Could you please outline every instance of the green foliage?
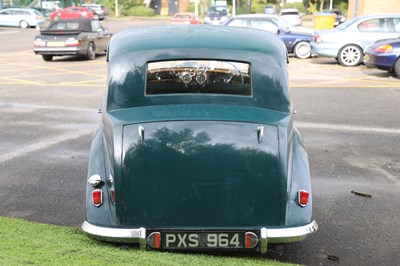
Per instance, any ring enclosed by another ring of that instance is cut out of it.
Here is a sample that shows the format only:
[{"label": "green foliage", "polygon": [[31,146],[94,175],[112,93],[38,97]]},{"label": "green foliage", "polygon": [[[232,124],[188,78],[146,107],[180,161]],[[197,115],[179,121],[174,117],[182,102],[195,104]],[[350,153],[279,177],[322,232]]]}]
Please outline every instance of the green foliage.
[{"label": "green foliage", "polygon": [[65,265],[144,265],[171,265],[204,266],[213,265],[262,266],[274,265],[279,266],[290,265],[283,263],[269,260],[262,256],[242,257],[214,256],[202,254],[185,254],[161,252],[148,252],[140,250],[136,247],[127,245],[117,245],[96,241],[89,238],[78,228],[73,228],[27,222],[19,219],[15,219],[0,217],[0,265],[38,265],[42,266]]},{"label": "green foliage", "polygon": [[122,17],[123,16],[137,16],[150,17],[155,15],[155,13],[154,9],[149,8],[139,5],[141,6],[133,6],[129,8],[122,8],[120,7]]}]

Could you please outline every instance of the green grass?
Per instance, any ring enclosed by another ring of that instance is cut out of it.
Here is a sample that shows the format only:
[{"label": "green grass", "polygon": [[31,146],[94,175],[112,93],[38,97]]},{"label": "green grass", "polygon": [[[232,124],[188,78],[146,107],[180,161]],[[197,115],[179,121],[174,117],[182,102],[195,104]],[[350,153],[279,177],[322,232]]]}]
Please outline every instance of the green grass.
[{"label": "green grass", "polygon": [[140,250],[135,247],[109,244],[93,240],[89,238],[78,228],[65,227],[50,225],[28,222],[23,220],[10,218],[0,217],[0,265],[86,265],[157,265],[227,265],[265,265],[290,265],[283,263],[269,260],[262,256],[244,257],[216,256],[204,254],[185,254],[161,252],[148,252]]}]

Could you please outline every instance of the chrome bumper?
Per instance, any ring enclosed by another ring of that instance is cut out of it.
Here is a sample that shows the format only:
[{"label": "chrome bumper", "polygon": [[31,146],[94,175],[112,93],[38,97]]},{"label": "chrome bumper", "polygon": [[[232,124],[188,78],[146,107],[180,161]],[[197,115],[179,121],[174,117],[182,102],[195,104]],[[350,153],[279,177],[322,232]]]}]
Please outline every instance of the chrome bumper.
[{"label": "chrome bumper", "polygon": [[[142,227],[133,229],[125,228],[114,228],[98,226],[89,223],[85,221],[80,228],[91,237],[98,240],[111,242],[130,243],[139,243],[140,247],[144,249],[146,246],[146,229]],[[260,231],[261,252],[264,253],[267,251],[267,243],[286,243],[300,241],[306,238],[310,234],[318,230],[317,222],[313,221],[310,223],[299,227],[279,228],[261,228]]]}]

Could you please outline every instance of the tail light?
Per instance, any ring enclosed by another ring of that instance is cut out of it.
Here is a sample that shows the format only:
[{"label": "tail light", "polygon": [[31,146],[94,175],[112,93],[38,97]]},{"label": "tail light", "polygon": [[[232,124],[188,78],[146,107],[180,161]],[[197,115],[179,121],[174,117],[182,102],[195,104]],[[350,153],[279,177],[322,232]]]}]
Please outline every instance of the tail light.
[{"label": "tail light", "polygon": [[322,41],[322,37],[318,35],[317,34],[314,38],[314,42],[317,43],[323,42]]},{"label": "tail light", "polygon": [[94,206],[98,207],[102,204],[103,198],[102,194],[102,190],[98,189],[92,191],[92,201]]},{"label": "tail light", "polygon": [[78,40],[76,39],[70,39],[65,41],[65,45],[68,46],[72,47],[75,46],[79,46],[80,44]]},{"label": "tail light", "polygon": [[46,42],[43,40],[35,40],[34,42],[34,46],[37,47],[45,47],[46,46]]},{"label": "tail light", "polygon": [[298,191],[298,202],[300,206],[304,207],[308,205],[309,201],[309,192],[305,190],[304,191],[303,189]]},{"label": "tail light", "polygon": [[393,47],[392,46],[388,44],[383,44],[385,45],[382,45],[374,49],[375,52],[380,53],[387,53],[392,51],[393,49]]},{"label": "tail light", "polygon": [[247,249],[251,249],[255,247],[258,243],[258,239],[257,235],[251,232],[246,232],[245,235],[245,248]]},{"label": "tail light", "polygon": [[154,232],[150,234],[147,239],[147,244],[148,242],[149,246],[155,249],[159,249],[161,245],[161,234],[158,232]]}]

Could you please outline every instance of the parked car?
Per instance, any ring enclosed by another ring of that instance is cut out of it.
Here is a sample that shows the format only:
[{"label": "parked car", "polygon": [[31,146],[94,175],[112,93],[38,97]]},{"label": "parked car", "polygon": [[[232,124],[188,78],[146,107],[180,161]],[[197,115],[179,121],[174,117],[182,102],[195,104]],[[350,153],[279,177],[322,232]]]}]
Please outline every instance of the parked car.
[{"label": "parked car", "polygon": [[381,40],[374,43],[366,49],[364,59],[364,63],[369,67],[373,67],[393,73],[400,79],[400,37],[395,39]]},{"label": "parked car", "polygon": [[310,42],[314,39],[313,34],[304,32],[300,32],[303,30],[296,31],[296,27],[292,27],[285,22],[277,16],[273,15],[255,14],[251,14],[247,15],[238,15],[228,20],[224,25],[229,26],[243,27],[250,28],[255,28],[274,33],[278,35],[283,41],[287,49],[288,53],[293,53],[297,57],[303,59],[311,57],[311,49]]},{"label": "parked car", "polygon": [[24,28],[35,27],[44,24],[45,22],[43,15],[38,11],[34,9],[26,8],[7,8],[0,11],[0,26],[12,26]]},{"label": "parked car", "polygon": [[234,250],[267,252],[267,243],[299,241],[318,229],[317,223],[312,219],[312,196],[308,158],[300,135],[293,123],[293,108],[288,86],[287,52],[281,40],[272,33],[260,34],[260,30],[202,25],[183,26],[158,26],[130,29],[117,33],[110,42],[108,53],[108,87],[101,125],[93,139],[88,168],[86,196],[86,220],[81,227],[91,237],[105,241],[138,243],[149,250]]},{"label": "parked car", "polygon": [[266,5],[264,8],[264,9],[263,13],[266,14],[276,14],[276,9],[274,5]]},{"label": "parked car", "polygon": [[204,24],[206,24],[219,25],[223,23],[228,19],[229,15],[228,9],[227,6],[212,6],[210,7],[209,7],[204,18]]},{"label": "parked car", "polygon": [[90,19],[94,18],[94,15],[92,11],[85,7],[74,6],[70,6],[54,12],[50,15],[50,19],[53,20],[66,19],[70,19],[85,18]]},{"label": "parked car", "polygon": [[300,26],[302,25],[302,21],[300,12],[295,8],[285,8],[280,10],[279,15],[280,16],[290,24],[293,26]]},{"label": "parked car", "polygon": [[346,20],[346,16],[341,12],[342,11],[338,9],[335,9],[331,10],[323,10],[319,13],[326,14],[335,15],[334,26],[334,27],[338,26],[340,24],[345,22]]},{"label": "parked car", "polygon": [[171,19],[170,24],[175,25],[180,25],[197,24],[201,24],[201,22],[199,18],[193,13],[181,12],[183,13],[176,13]]},{"label": "parked car", "polygon": [[98,4],[94,4],[90,3],[92,4],[84,4],[81,6],[85,7],[91,11],[92,11],[94,19],[103,20],[108,16],[108,9],[103,5]]},{"label": "parked car", "polygon": [[333,29],[317,31],[314,40],[311,44],[313,53],[319,56],[336,58],[341,65],[346,66],[356,66],[362,63],[364,50],[375,41],[383,39],[395,38],[399,37],[400,31],[400,14],[381,14],[377,15],[370,15],[360,16],[345,22]]},{"label": "parked car", "polygon": [[103,28],[98,20],[90,19],[68,19],[66,20],[59,20],[51,22],[47,29],[41,31],[39,35],[35,37],[33,50],[35,54],[41,55],[44,61],[51,61],[54,56],[75,55],[80,55],[84,56],[89,60],[95,59],[97,53],[106,53],[108,43],[112,35],[107,29]]}]

